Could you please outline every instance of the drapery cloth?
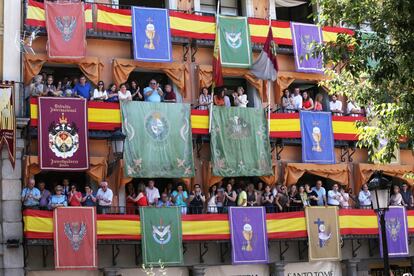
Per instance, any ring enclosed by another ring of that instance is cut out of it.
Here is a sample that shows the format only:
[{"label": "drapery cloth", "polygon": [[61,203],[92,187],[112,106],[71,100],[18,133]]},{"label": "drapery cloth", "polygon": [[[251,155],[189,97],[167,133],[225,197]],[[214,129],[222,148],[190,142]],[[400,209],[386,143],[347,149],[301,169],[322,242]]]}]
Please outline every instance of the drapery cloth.
[{"label": "drapery cloth", "polygon": [[32,81],[33,77],[39,74],[42,68],[45,63],[68,64],[72,64],[77,65],[82,72],[92,83],[97,84],[100,79],[101,72],[104,66],[98,57],[87,57],[79,59],[53,59],[46,56],[48,55],[40,54],[33,55],[29,54],[24,54],[24,83],[28,84]]},{"label": "drapery cloth", "polygon": [[270,145],[267,126],[267,123],[263,109],[232,107],[220,107],[214,106],[212,113],[211,142],[211,157],[213,165],[213,175],[227,177],[272,175],[272,161],[270,151]]},{"label": "drapery cloth", "polygon": [[[224,77],[240,77],[245,78],[247,82],[251,84],[257,91],[260,97],[263,98],[263,81],[255,77],[248,69],[238,68],[233,68],[223,67],[222,72]],[[199,65],[199,81],[200,87],[210,87],[212,84],[212,65]]]},{"label": "drapery cloth", "polygon": [[[91,157],[90,155],[89,160],[90,165],[88,170],[86,171],[87,175],[93,180],[98,183],[105,179],[106,174],[107,170],[107,163],[105,157]],[[25,177],[26,180],[42,172],[39,165],[38,156],[29,155],[24,157],[24,161]]]},{"label": "drapery cloth", "polygon": [[186,95],[185,86],[185,64],[176,62],[168,63],[158,63],[150,62],[152,63],[141,62],[133,60],[127,59],[113,59],[113,80],[115,84],[119,85],[127,81],[130,74],[132,72],[137,68],[153,71],[161,71],[167,75],[178,88],[184,96]]},{"label": "drapery cloth", "polygon": [[355,191],[359,191],[362,185],[367,183],[372,175],[376,170],[383,171],[383,174],[399,178],[405,181],[410,185],[414,185],[414,179],[404,177],[404,175],[411,172],[412,173],[414,168],[413,165],[390,165],[372,164],[368,164],[360,163],[356,165],[356,170],[357,180],[355,184]]},{"label": "drapery cloth", "polygon": [[159,177],[162,178],[175,178],[190,177],[194,176],[194,165],[192,151],[192,136],[190,120],[191,109],[189,104],[172,104],[166,103],[134,102],[130,101],[121,103],[122,117],[122,126],[123,132],[126,136],[124,148],[125,175],[130,177],[147,178]]},{"label": "drapery cloth", "polygon": [[296,184],[299,179],[306,173],[313,174],[322,177],[331,179],[340,183],[343,185],[349,185],[349,168],[347,164],[315,164],[293,163],[287,163],[285,167],[284,180],[284,184],[289,185]]}]

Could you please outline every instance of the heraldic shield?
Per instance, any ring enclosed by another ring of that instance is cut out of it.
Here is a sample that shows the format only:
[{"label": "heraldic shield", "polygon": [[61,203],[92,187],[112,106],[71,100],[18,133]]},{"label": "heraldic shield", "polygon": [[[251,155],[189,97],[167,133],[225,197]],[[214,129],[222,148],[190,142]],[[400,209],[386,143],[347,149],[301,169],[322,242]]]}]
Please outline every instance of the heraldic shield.
[{"label": "heraldic shield", "polygon": [[54,229],[55,269],[60,270],[93,270],[97,269],[97,242],[96,219],[96,212],[94,207],[67,207],[63,208],[56,208],[53,215]]},{"label": "heraldic shield", "polygon": [[143,263],[145,264],[158,265],[160,262],[165,265],[171,265],[182,264],[183,260],[182,243],[181,209],[179,207],[159,208],[144,208],[146,207],[140,209],[141,234]]},{"label": "heraldic shield", "polygon": [[309,207],[305,208],[306,220],[309,248],[309,261],[337,261],[341,259],[340,237],[337,207],[333,206],[323,207]]}]

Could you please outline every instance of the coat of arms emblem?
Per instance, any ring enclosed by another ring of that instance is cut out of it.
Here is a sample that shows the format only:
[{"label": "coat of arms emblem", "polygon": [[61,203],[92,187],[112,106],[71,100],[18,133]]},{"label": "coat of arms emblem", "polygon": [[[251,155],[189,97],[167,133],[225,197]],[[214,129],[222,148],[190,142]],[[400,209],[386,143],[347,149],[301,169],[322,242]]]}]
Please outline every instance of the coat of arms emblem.
[{"label": "coat of arms emblem", "polygon": [[160,224],[162,225],[152,225],[153,232],[152,230],[153,237],[156,242],[161,245],[164,245],[168,243],[171,239],[171,225],[164,225]]},{"label": "coat of arms emblem", "polygon": [[77,24],[76,17],[74,16],[58,16],[56,17],[55,18],[55,22],[57,29],[61,32],[63,39],[63,40],[67,42],[71,40],[72,37]]},{"label": "coat of arms emblem", "polygon": [[78,129],[74,123],[68,123],[68,119],[63,112],[58,123],[52,122],[49,128],[49,148],[56,156],[64,159],[72,157],[79,148],[79,140]]},{"label": "coat of arms emblem", "polygon": [[167,119],[159,112],[152,112],[145,120],[145,127],[148,134],[154,139],[160,141],[162,141],[166,139],[168,135],[169,131],[169,125]]},{"label": "coat of arms emblem", "polygon": [[245,138],[249,136],[250,136],[250,127],[249,125],[242,117],[238,116],[233,116],[229,118],[226,128],[228,136],[229,137],[233,139],[238,139]]},{"label": "coat of arms emblem", "polygon": [[240,48],[242,45],[242,36],[241,38],[242,32],[225,32],[225,36],[227,44],[231,47],[231,48],[236,49]]},{"label": "coat of arms emblem", "polygon": [[391,240],[395,242],[396,242],[399,236],[399,233],[401,228],[401,224],[399,219],[397,218],[391,218],[386,220],[386,228],[391,237]]},{"label": "coat of arms emblem", "polygon": [[70,223],[64,223],[64,231],[66,236],[69,240],[71,243],[72,248],[74,251],[78,251],[80,247],[80,245],[84,238],[86,234],[87,228],[86,224],[82,222],[82,223],[77,222],[74,222]]}]

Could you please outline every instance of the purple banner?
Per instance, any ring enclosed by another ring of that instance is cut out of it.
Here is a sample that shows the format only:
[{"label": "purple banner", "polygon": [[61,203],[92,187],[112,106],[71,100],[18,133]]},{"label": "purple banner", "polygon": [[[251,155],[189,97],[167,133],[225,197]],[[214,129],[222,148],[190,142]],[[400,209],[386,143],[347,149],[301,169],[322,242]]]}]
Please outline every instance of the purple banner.
[{"label": "purple banner", "polygon": [[324,70],[322,56],[314,58],[312,52],[314,47],[314,43],[321,44],[323,41],[321,28],[315,25],[301,23],[291,22],[292,39],[295,59],[296,71],[300,72],[311,73],[316,73],[323,74]]},{"label": "purple banner", "polygon": [[41,170],[70,171],[81,171],[89,169],[88,151],[87,104],[86,99],[70,98],[56,98],[40,97],[38,102],[39,114],[38,134],[39,152],[39,161]]},{"label": "purple banner", "polygon": [[233,264],[243,264],[264,263],[268,263],[268,242],[266,224],[266,216],[264,207],[231,207],[229,211],[230,230],[232,246],[232,260]]},{"label": "purple banner", "polygon": [[[392,258],[400,257],[404,257],[409,255],[408,239],[408,226],[406,212],[405,207],[401,206],[390,206],[388,211],[386,211],[385,216],[386,232],[387,238],[388,252],[388,256]],[[382,238],[380,222],[378,217],[379,234],[380,246],[380,251],[381,257],[383,257],[382,246]]]}]

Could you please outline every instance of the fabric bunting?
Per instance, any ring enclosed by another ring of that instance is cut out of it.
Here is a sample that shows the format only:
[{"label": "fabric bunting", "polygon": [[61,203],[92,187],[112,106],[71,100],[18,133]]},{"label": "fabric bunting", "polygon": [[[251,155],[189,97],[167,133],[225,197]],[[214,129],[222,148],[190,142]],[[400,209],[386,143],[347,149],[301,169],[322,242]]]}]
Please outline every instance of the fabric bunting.
[{"label": "fabric bunting", "polygon": [[[171,36],[176,36],[196,39],[215,40],[215,19],[213,16],[205,16],[193,14],[187,14],[183,12],[175,11],[170,11]],[[131,11],[127,9],[116,9],[102,5],[96,5],[97,9],[97,29],[105,31],[132,33],[131,15]],[[27,15],[25,25],[33,27],[45,27],[44,4],[33,0],[28,0]],[[251,38],[251,43],[265,43],[268,30],[268,20],[252,18],[248,19]],[[292,37],[289,22],[272,20],[272,28],[275,42],[279,45],[292,45]],[[322,27],[324,42],[335,41],[339,33],[346,33],[350,35],[354,34],[353,30],[337,27]],[[90,5],[85,5],[85,18],[87,29],[92,28],[92,11]]]},{"label": "fabric bunting", "polygon": [[[213,240],[230,240],[230,231],[228,219],[228,215],[222,214],[205,214],[203,215],[186,215],[182,216],[182,232],[184,241]],[[98,240],[141,240],[140,220],[139,216],[135,215],[97,215],[97,232]],[[304,212],[289,212],[287,213],[267,214],[266,219],[268,239],[273,240],[282,239],[307,238],[306,223]],[[355,236],[378,235],[378,221],[377,216],[373,210],[343,209],[338,212],[339,218],[340,232],[342,236],[353,235]],[[23,211],[24,231],[25,237],[29,239],[53,239],[53,213],[49,211],[32,210],[28,209]],[[407,218],[409,234],[414,234],[414,211],[407,211]]]},{"label": "fabric bunting", "polygon": [[[391,206],[385,213],[385,221],[386,235],[388,250],[388,256],[394,258],[405,257],[409,256],[409,246],[408,225],[406,212],[406,208],[403,206]],[[383,258],[382,236],[380,222],[378,217],[379,238],[380,246],[380,254]]]},{"label": "fabric bunting", "polygon": [[262,50],[259,56],[256,60],[252,66],[251,72],[258,78],[264,80],[268,80],[275,81],[277,77],[278,66],[276,54],[276,46],[274,42],[272,29],[270,26],[267,38]]}]

